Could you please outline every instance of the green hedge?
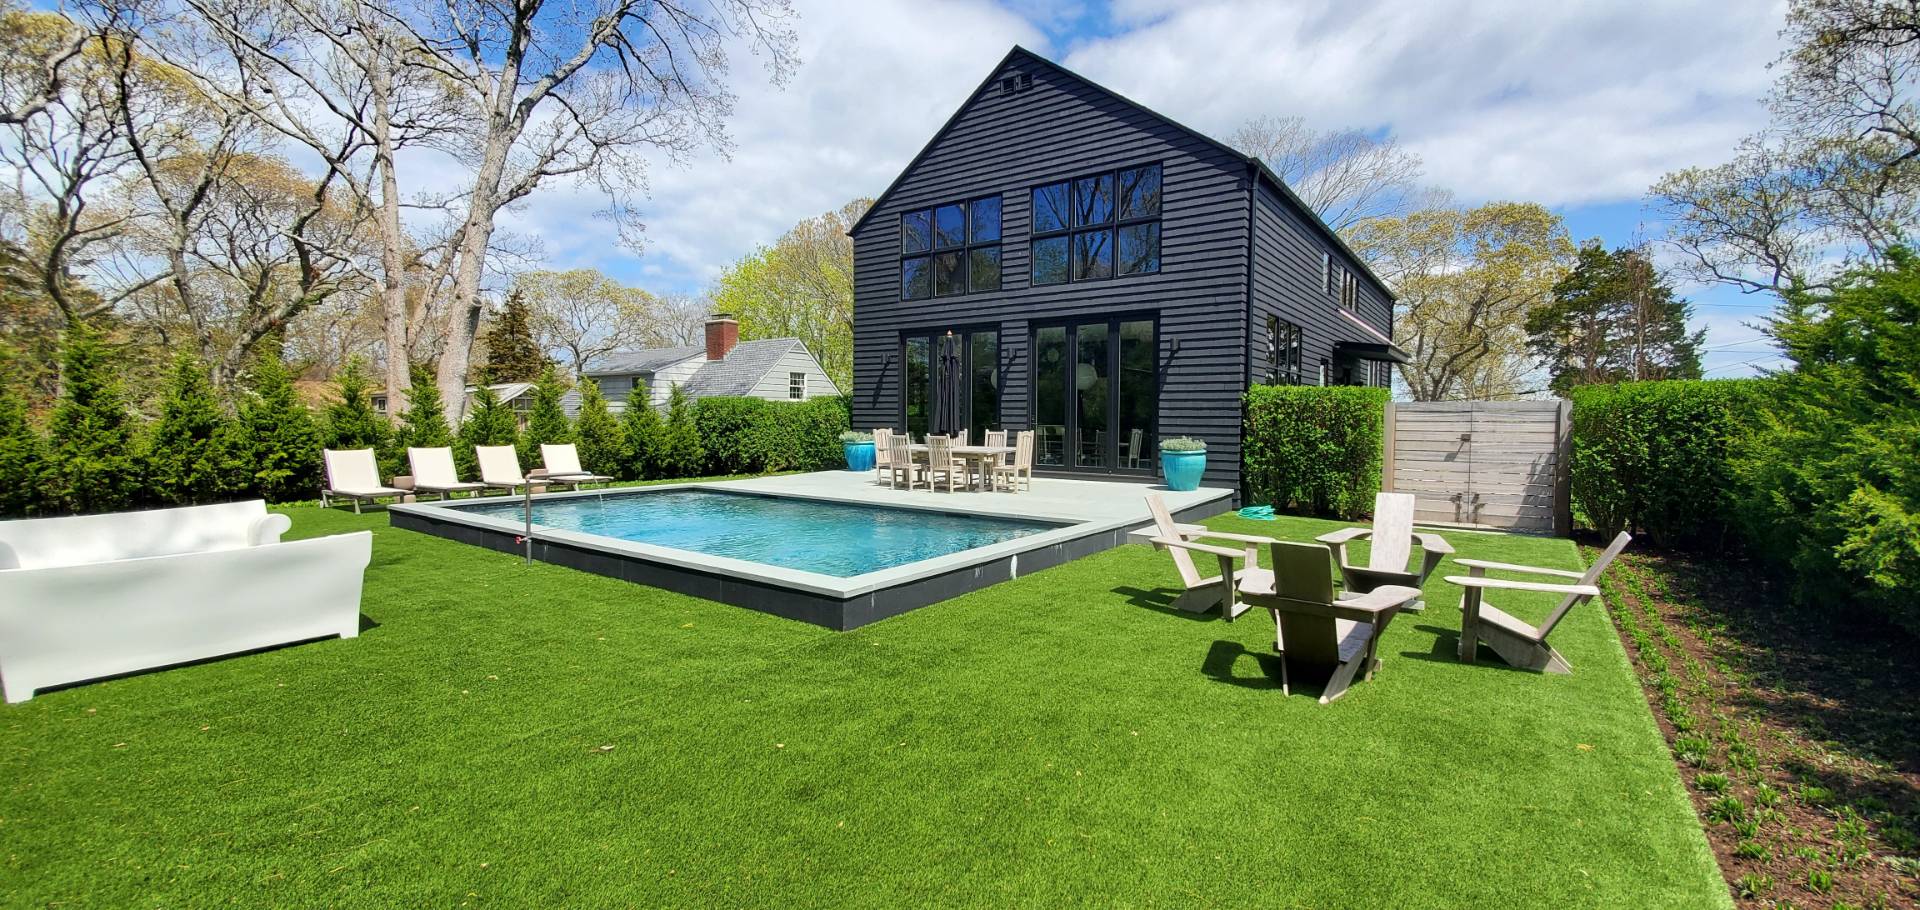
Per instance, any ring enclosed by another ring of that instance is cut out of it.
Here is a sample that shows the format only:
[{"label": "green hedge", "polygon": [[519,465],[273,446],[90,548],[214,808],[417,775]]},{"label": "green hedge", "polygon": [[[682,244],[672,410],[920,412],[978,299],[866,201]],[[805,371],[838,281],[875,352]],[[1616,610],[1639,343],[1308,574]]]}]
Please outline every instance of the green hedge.
[{"label": "green hedge", "polygon": [[719,475],[794,470],[809,471],[844,466],[844,454],[838,434],[851,428],[846,398],[835,396],[792,403],[740,397],[710,397],[695,402],[695,422],[706,451],[705,473]]},{"label": "green hedge", "polygon": [[1608,536],[1626,529],[1666,546],[1692,548],[1715,547],[1726,544],[1738,495],[1733,460],[1762,395],[1764,380],[1676,380],[1585,386],[1572,390],[1571,498],[1575,511],[1586,523]]},{"label": "green hedge", "polygon": [[1388,389],[1364,387],[1259,386],[1247,391],[1243,476],[1252,502],[1272,504],[1276,509],[1355,519],[1369,514],[1380,483],[1384,413],[1389,397]]}]

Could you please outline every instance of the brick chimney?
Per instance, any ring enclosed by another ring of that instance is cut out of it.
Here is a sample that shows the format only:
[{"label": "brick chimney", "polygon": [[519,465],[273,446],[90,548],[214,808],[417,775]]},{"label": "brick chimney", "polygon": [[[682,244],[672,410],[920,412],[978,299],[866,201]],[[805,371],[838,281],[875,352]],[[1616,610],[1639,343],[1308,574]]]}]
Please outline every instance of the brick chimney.
[{"label": "brick chimney", "polygon": [[738,322],[728,313],[717,313],[708,317],[705,323],[705,346],[707,361],[723,360],[738,342]]}]

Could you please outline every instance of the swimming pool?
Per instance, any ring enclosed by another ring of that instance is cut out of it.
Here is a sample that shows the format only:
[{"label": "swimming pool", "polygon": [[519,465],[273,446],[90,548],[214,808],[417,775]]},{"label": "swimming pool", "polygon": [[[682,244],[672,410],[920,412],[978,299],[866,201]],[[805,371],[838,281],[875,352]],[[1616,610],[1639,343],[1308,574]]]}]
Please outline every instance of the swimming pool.
[{"label": "swimming pool", "polygon": [[[845,578],[1039,534],[1060,527],[1054,523],[798,499],[786,499],[693,488],[656,493],[535,502],[532,519],[536,527],[583,533]],[[466,513],[519,522],[524,516],[518,499],[467,506]]]},{"label": "swimming pool", "polygon": [[[534,528],[526,535],[522,498],[488,498],[397,504],[388,508],[391,525],[587,572],[840,630],[851,629],[1125,544],[1130,530],[1150,521],[1136,484],[1051,480],[1023,493],[955,494],[890,489],[867,472],[834,471],[726,481],[694,481],[654,486],[544,493],[533,496]],[[1177,521],[1194,521],[1234,506],[1233,490],[1164,492]],[[636,609],[649,609],[650,600],[636,597]]]}]

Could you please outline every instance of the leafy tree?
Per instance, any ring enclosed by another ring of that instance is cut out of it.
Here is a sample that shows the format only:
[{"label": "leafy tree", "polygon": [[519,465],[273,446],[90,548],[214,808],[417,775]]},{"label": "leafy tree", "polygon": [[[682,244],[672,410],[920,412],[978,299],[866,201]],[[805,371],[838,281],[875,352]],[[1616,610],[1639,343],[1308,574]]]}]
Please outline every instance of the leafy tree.
[{"label": "leafy tree", "polygon": [[387,419],[372,408],[369,395],[371,385],[362,362],[356,358],[351,360],[335,379],[340,400],[330,404],[325,413],[326,447],[335,450],[370,448],[384,449],[389,445],[393,428]]},{"label": "leafy tree", "polygon": [[1705,331],[1688,332],[1689,303],[1674,296],[1674,291],[1642,251],[1626,247],[1610,251],[1594,240],[1581,248],[1573,270],[1554,285],[1551,301],[1527,315],[1528,346],[1551,372],[1550,388],[1564,396],[1573,386],[1628,381],[1701,378],[1700,351]]},{"label": "leafy tree", "polygon": [[0,383],[0,516],[15,517],[26,515],[39,510],[43,477],[44,441],[28,419],[25,401],[13,383]]},{"label": "leafy tree", "polygon": [[[584,377],[580,382],[580,402],[575,427],[582,467],[593,473],[618,477],[624,475],[630,461],[626,431],[620,421],[612,415],[594,380]],[[643,400],[637,407],[646,408]]]},{"label": "leafy tree", "polygon": [[668,345],[660,318],[662,301],[645,291],[627,287],[593,268],[562,271],[534,271],[517,274],[511,299],[524,300],[539,349],[563,351],[574,377],[582,376],[586,364],[612,352],[637,347],[656,347]]},{"label": "leafy tree", "polygon": [[119,382],[119,365],[99,332],[81,323],[68,328],[62,366],[63,391],[49,422],[48,482],[49,499],[54,508],[77,513],[105,512],[125,509],[139,502],[140,475],[136,459],[134,426]]},{"label": "leafy tree", "polygon": [[523,467],[531,468],[542,463],[540,446],[544,444],[561,444],[574,442],[573,428],[564,410],[563,401],[567,387],[552,367],[548,367],[542,374],[533,391],[534,399],[528,417],[527,427],[520,440],[520,459]]},{"label": "leafy tree", "polygon": [[834,211],[802,221],[768,247],[762,247],[735,263],[717,279],[713,296],[714,309],[734,315],[739,321],[742,340],[784,337],[799,337],[840,389],[851,389],[852,345],[852,243],[847,231],[873,203],[862,197]]},{"label": "leafy tree", "polygon": [[412,372],[412,384],[408,394],[409,408],[402,418],[395,442],[396,451],[409,447],[426,448],[452,446],[454,435],[448,426],[439,392],[430,370],[416,367]]},{"label": "leafy tree", "polygon": [[625,478],[639,480],[660,478],[666,476],[663,458],[666,427],[645,390],[636,389],[628,400],[622,416],[622,423],[626,440],[627,468],[621,473]]},{"label": "leafy tree", "polygon": [[249,392],[242,397],[238,422],[252,455],[246,468],[251,472],[250,485],[258,494],[269,501],[282,502],[311,498],[321,485],[323,433],[307,406],[297,397],[289,372],[279,358],[268,354],[257,359],[250,374]]},{"label": "leafy tree", "polygon": [[500,401],[497,395],[490,387],[483,385],[476,390],[467,416],[458,432],[458,445],[454,446],[455,460],[463,478],[472,479],[477,473],[477,458],[474,451],[475,446],[518,445],[519,437],[517,418],[512,409]]},{"label": "leafy tree", "polygon": [[660,477],[691,477],[700,474],[706,455],[698,430],[693,402],[680,385],[674,385],[670,393],[666,419],[661,434],[655,462]]},{"label": "leafy tree", "polygon": [[549,360],[534,335],[532,312],[522,294],[517,292],[509,295],[499,316],[492,322],[483,338],[488,358],[482,373],[484,383],[496,383],[536,381],[550,364]]},{"label": "leafy tree", "polygon": [[1888,251],[1889,268],[1855,273],[1830,293],[1794,290],[1770,330],[1795,367],[1775,377],[1769,392],[1765,425],[1739,457],[1736,468],[1746,490],[1744,522],[1763,555],[1776,565],[1790,566],[1797,600],[1813,609],[1853,600],[1878,607],[1910,630],[1920,632],[1920,508],[1920,328],[1920,258],[1896,246]]},{"label": "leafy tree", "polygon": [[1529,312],[1545,304],[1574,257],[1574,248],[1561,218],[1536,203],[1494,202],[1472,209],[1438,208],[1416,211],[1404,217],[1373,219],[1355,230],[1354,244],[1400,296],[1394,327],[1394,342],[1412,357],[1399,371],[1415,401],[1510,397],[1520,392],[1528,369],[1526,322]]},{"label": "leafy tree", "polygon": [[242,468],[246,453],[237,449],[240,440],[216,397],[204,365],[191,355],[183,354],[176,358],[172,378],[161,408],[161,415],[146,441],[146,473],[151,495],[160,502],[170,504],[197,504],[217,501],[232,488],[244,484],[236,475]]}]

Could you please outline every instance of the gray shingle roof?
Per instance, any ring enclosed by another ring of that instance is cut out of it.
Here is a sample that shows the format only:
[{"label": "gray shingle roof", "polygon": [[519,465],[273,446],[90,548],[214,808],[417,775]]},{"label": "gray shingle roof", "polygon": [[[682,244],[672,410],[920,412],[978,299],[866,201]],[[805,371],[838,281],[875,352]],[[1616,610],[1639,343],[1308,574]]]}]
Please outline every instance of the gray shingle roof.
[{"label": "gray shingle roof", "polygon": [[739,342],[723,360],[706,362],[683,386],[692,397],[747,395],[780,359],[801,343],[796,337]]},{"label": "gray shingle roof", "polygon": [[696,356],[704,356],[705,346],[696,345],[611,353],[583,370],[586,375],[591,376],[649,373]]}]

